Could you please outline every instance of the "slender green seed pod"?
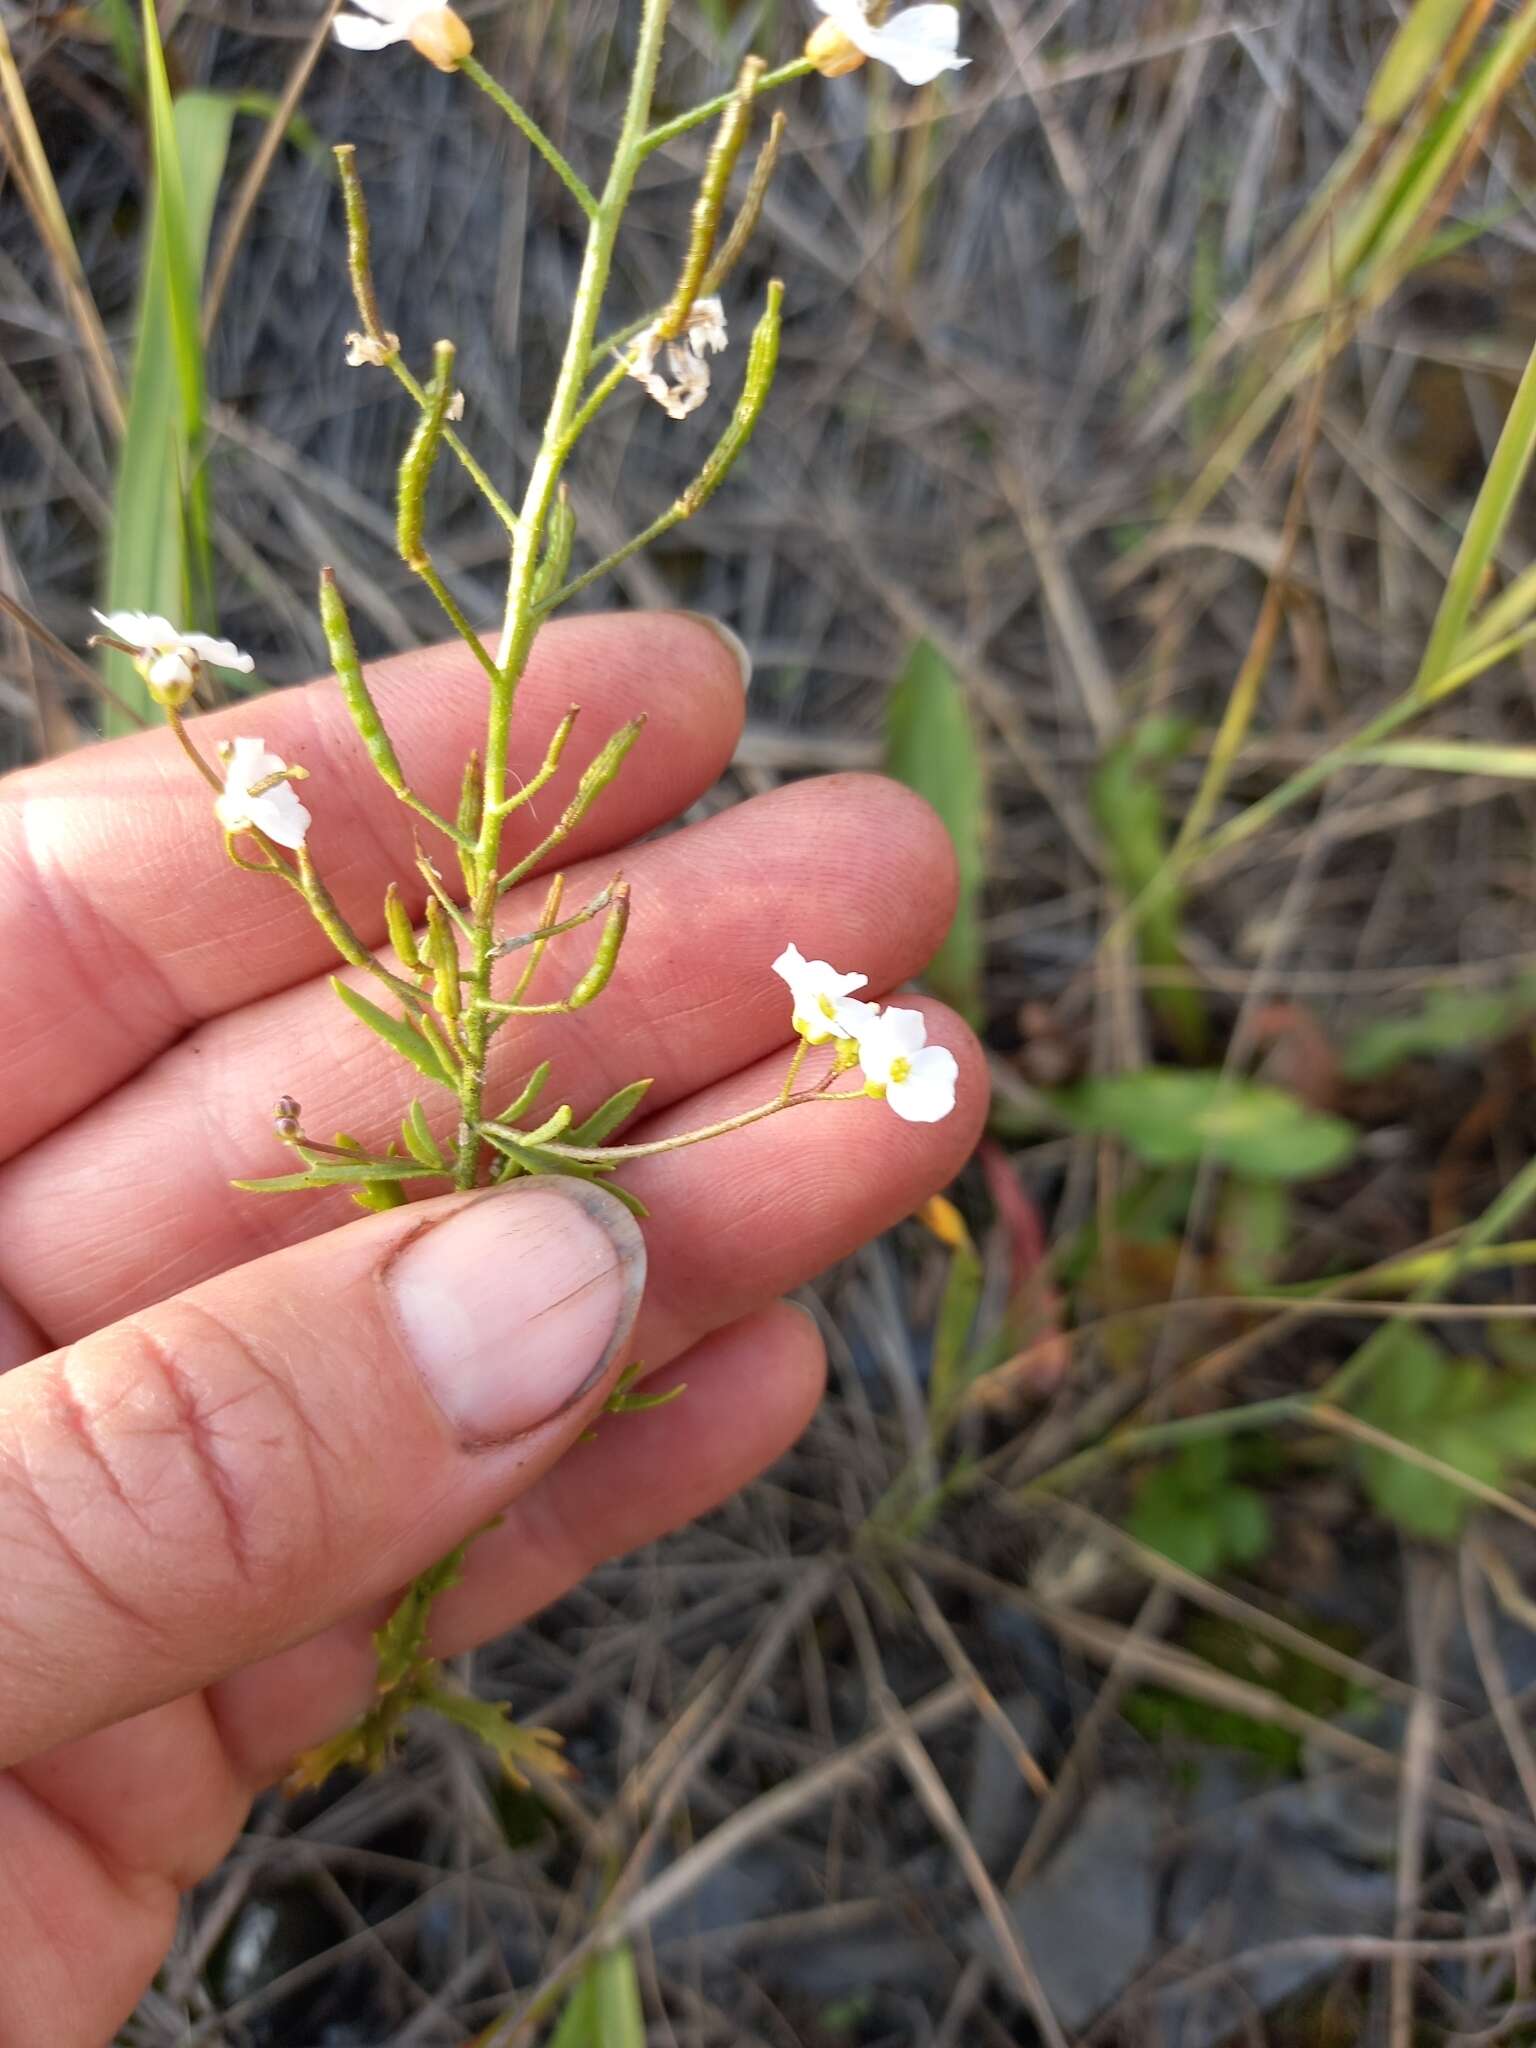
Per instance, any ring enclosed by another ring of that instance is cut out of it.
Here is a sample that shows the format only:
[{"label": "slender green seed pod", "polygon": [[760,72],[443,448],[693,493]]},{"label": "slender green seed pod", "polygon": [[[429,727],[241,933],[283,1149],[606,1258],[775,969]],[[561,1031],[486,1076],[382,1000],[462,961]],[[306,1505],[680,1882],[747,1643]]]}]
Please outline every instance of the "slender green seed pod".
[{"label": "slender green seed pod", "polygon": [[335,146],[333,151],[341,182],[347,231],[349,273],[359,314],[367,339],[386,348],[390,340],[381,321],[371,270],[371,234],[365,196],[356,169],[354,144],[344,143]]},{"label": "slender green seed pod", "polygon": [[428,563],[423,543],[424,507],[427,486],[441,443],[448,410],[454,394],[453,375],[456,351],[453,343],[442,339],[434,345],[434,368],[426,390],[426,402],[399,468],[397,484],[397,542],[402,561],[417,571]]},{"label": "slender green seed pod", "polygon": [[[476,749],[469,755],[462,778],[456,822],[458,831],[474,843],[479,837],[484,797],[483,769],[479,753]],[[461,845],[458,849],[459,862],[468,895],[474,898],[479,884],[478,861],[475,855]]]},{"label": "slender green seed pod", "polygon": [[630,905],[630,891],[628,883],[619,883],[614,889],[614,901],[608,913],[592,964],[571,992],[569,1002],[572,1008],[581,1007],[593,1000],[605,989],[613,973],[628,924]]},{"label": "slender green seed pod", "polygon": [[744,61],[732,99],[722,113],[693,208],[689,244],[675,291],[655,330],[659,340],[674,339],[683,331],[709,266],[726,200],[730,179],[749,132],[753,100],[758,80],[765,68],[763,59],[753,56]]},{"label": "slender green seed pod", "polygon": [[323,568],[319,584],[319,613],[331,660],[350,715],[382,780],[395,792],[404,791],[404,774],[368,688],[354,642],[346,609],[331,569]]},{"label": "slender green seed pod", "polygon": [[583,772],[576,791],[561,820],[559,829],[562,833],[571,828],[582,818],[595,800],[615,779],[646,721],[643,713],[617,731]]},{"label": "slender green seed pod", "polygon": [[427,959],[434,977],[434,1004],[440,1016],[451,1025],[460,1015],[460,965],[457,946],[451,922],[437,899],[430,896],[427,905]]},{"label": "slender green seed pod", "polygon": [[423,966],[412,921],[404,906],[396,884],[392,880],[386,889],[385,902],[386,924],[391,944],[407,972],[413,974],[421,973]]},{"label": "slender green seed pod", "polygon": [[694,515],[721,484],[750,439],[767,400],[775,373],[779,349],[783,287],[778,279],[769,284],[766,307],[751,336],[745,380],[731,420],[699,473],[677,501],[682,517]]},{"label": "slender green seed pod", "polygon": [[754,167],[743,201],[725,241],[706,272],[700,288],[704,296],[715,294],[742,256],[756,228],[776,166],[787,124],[786,114],[780,108],[772,115],[768,135]]},{"label": "slender green seed pod", "polygon": [[560,588],[566,580],[577,528],[576,515],[571,505],[568,487],[562,482],[548,516],[543,553],[539,562],[532,589],[533,601],[537,606]]}]

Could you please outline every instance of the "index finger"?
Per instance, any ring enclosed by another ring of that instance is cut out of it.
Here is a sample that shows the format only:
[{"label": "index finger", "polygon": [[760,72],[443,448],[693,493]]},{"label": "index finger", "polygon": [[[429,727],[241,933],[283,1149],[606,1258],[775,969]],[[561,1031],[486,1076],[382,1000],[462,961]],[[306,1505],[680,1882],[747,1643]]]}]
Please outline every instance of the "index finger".
[{"label": "index finger", "polygon": [[[305,905],[282,883],[236,871],[225,858],[206,789],[168,732],[158,730],[50,762],[0,781],[0,956],[20,970],[0,979],[0,1044],[6,1048],[7,1113],[0,1125],[0,1159],[10,1156],[99,1098],[198,1023],[313,976],[336,958]],[[582,618],[542,631],[519,690],[510,764],[513,776],[531,778],[557,723],[575,703],[583,708],[557,777],[507,828],[509,853],[534,845],[559,816],[585,763],[614,729],[644,711],[649,724],[616,780],[561,853],[597,854],[663,822],[705,790],[727,764],[744,716],[741,664],[724,636],[692,615],[664,613]],[[417,838],[431,838],[447,879],[458,871],[442,840],[384,789],[353,729],[335,682],[319,682],[188,722],[204,754],[235,733],[258,734],[289,763],[309,768],[310,848],[327,885],[365,943],[383,939],[383,888],[396,879],[414,916],[426,893],[414,865]],[[413,788],[440,813],[454,814],[464,762],[485,727],[485,675],[464,647],[450,644],[374,665],[368,679]]]}]

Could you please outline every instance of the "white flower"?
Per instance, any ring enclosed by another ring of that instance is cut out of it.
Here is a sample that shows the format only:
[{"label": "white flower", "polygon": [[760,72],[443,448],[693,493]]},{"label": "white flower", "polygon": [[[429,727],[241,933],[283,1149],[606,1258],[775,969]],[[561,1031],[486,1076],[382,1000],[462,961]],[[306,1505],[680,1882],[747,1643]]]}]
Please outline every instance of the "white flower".
[{"label": "white flower", "polygon": [[953,1053],[942,1047],[927,1045],[925,1020],[919,1011],[889,1007],[860,1026],[858,1037],[859,1063],[866,1078],[866,1092],[884,1098],[902,1119],[920,1124],[939,1121],[954,1109],[958,1065]]},{"label": "white flower", "polygon": [[245,672],[253,670],[253,659],[228,641],[193,632],[184,632],[161,616],[126,610],[110,613],[92,612],[113,639],[127,645],[137,668],[157,700],[174,708],[186,702],[195,688],[203,664]]},{"label": "white flower", "polygon": [[452,70],[473,51],[473,41],[468,26],[451,8],[438,4],[424,4],[424,0],[353,0],[361,13],[339,13],[332,24],[337,41],[349,49],[372,52],[407,40],[422,55],[442,70]]},{"label": "white flower", "polygon": [[[947,4],[923,4],[900,11],[878,26],[872,23],[861,0],[813,0],[816,6],[849,44],[862,55],[888,64],[908,86],[926,85],[944,71],[962,69],[971,60],[958,56],[959,13],[955,6]],[[816,62],[817,52],[808,46],[808,52]],[[852,68],[855,58],[840,68]]]},{"label": "white flower", "polygon": [[[663,342],[659,334],[660,321],[646,328],[632,343],[626,365],[629,375],[637,380],[673,419],[683,420],[703,402],[710,388],[710,370],[704,353],[724,351],[728,340],[722,301],[715,295],[693,302],[680,336]],[[672,383],[656,369],[656,356],[664,345]]]},{"label": "white flower", "polygon": [[851,1000],[852,991],[866,986],[867,977],[859,974],[841,974],[824,961],[806,960],[791,942],[773,965],[773,971],[789,985],[793,1002],[792,1027],[814,1046],[832,1039],[852,1039],[875,1012],[873,1005]]},{"label": "white flower", "polygon": [[225,761],[225,787],[215,802],[215,812],[225,831],[231,834],[254,829],[279,844],[294,850],[302,845],[313,820],[290,781],[278,779],[291,772],[281,758],[269,752],[261,738],[240,737],[220,747]]}]

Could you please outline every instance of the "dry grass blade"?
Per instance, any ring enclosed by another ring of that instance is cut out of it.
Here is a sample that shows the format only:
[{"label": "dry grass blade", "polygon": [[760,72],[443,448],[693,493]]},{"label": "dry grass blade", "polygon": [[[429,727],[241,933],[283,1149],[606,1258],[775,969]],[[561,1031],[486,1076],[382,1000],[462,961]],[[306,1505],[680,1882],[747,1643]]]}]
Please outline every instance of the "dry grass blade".
[{"label": "dry grass blade", "polygon": [[25,199],[81,343],[102,414],[115,434],[123,431],[125,417],[122,393],[115,362],[88,284],[3,20],[0,18],[0,93],[10,116],[8,124],[0,124],[0,147]]}]

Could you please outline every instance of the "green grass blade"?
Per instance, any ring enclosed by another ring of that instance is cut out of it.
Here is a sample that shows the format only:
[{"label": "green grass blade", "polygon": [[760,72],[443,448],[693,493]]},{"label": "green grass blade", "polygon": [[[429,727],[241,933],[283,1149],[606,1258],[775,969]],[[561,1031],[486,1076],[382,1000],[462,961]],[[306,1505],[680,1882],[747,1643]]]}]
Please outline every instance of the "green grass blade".
[{"label": "green grass blade", "polygon": [[[202,470],[205,378],[199,323],[199,280],[235,109],[225,95],[188,93],[172,107],[162,51],[146,0],[145,47],[154,174],[149,245],[142,286],[125,433],[120,453],[105,607],[161,612],[181,625],[210,625],[211,548],[206,483]],[[151,709],[144,685],[125,656],[107,652],[107,680],[130,705]],[[108,732],[128,730],[128,721],[108,707]]]},{"label": "green grass blade", "polygon": [[892,694],[887,711],[886,753],[888,773],[930,802],[945,824],[955,850],[960,877],[955,919],[923,978],[934,991],[974,1022],[979,1013],[983,950],[978,905],[983,881],[987,798],[983,766],[963,685],[942,655],[928,641],[919,641]]},{"label": "green grass blade", "polygon": [[1418,0],[1398,28],[1378,68],[1365,104],[1366,119],[1376,126],[1398,121],[1428,81],[1444,54],[1457,27],[1465,17],[1467,0]]},{"label": "green grass blade", "polygon": [[1509,520],[1536,449],[1536,354],[1534,350],[1523,374],[1463,536],[1411,694],[1417,697],[1434,694],[1446,673],[1454,667],[1480,587]]},{"label": "green grass blade", "polygon": [[548,2048],[645,2048],[646,2030],[632,1950],[625,1944],[600,1953],[587,1966],[570,1995],[557,2028],[549,2039]]}]

